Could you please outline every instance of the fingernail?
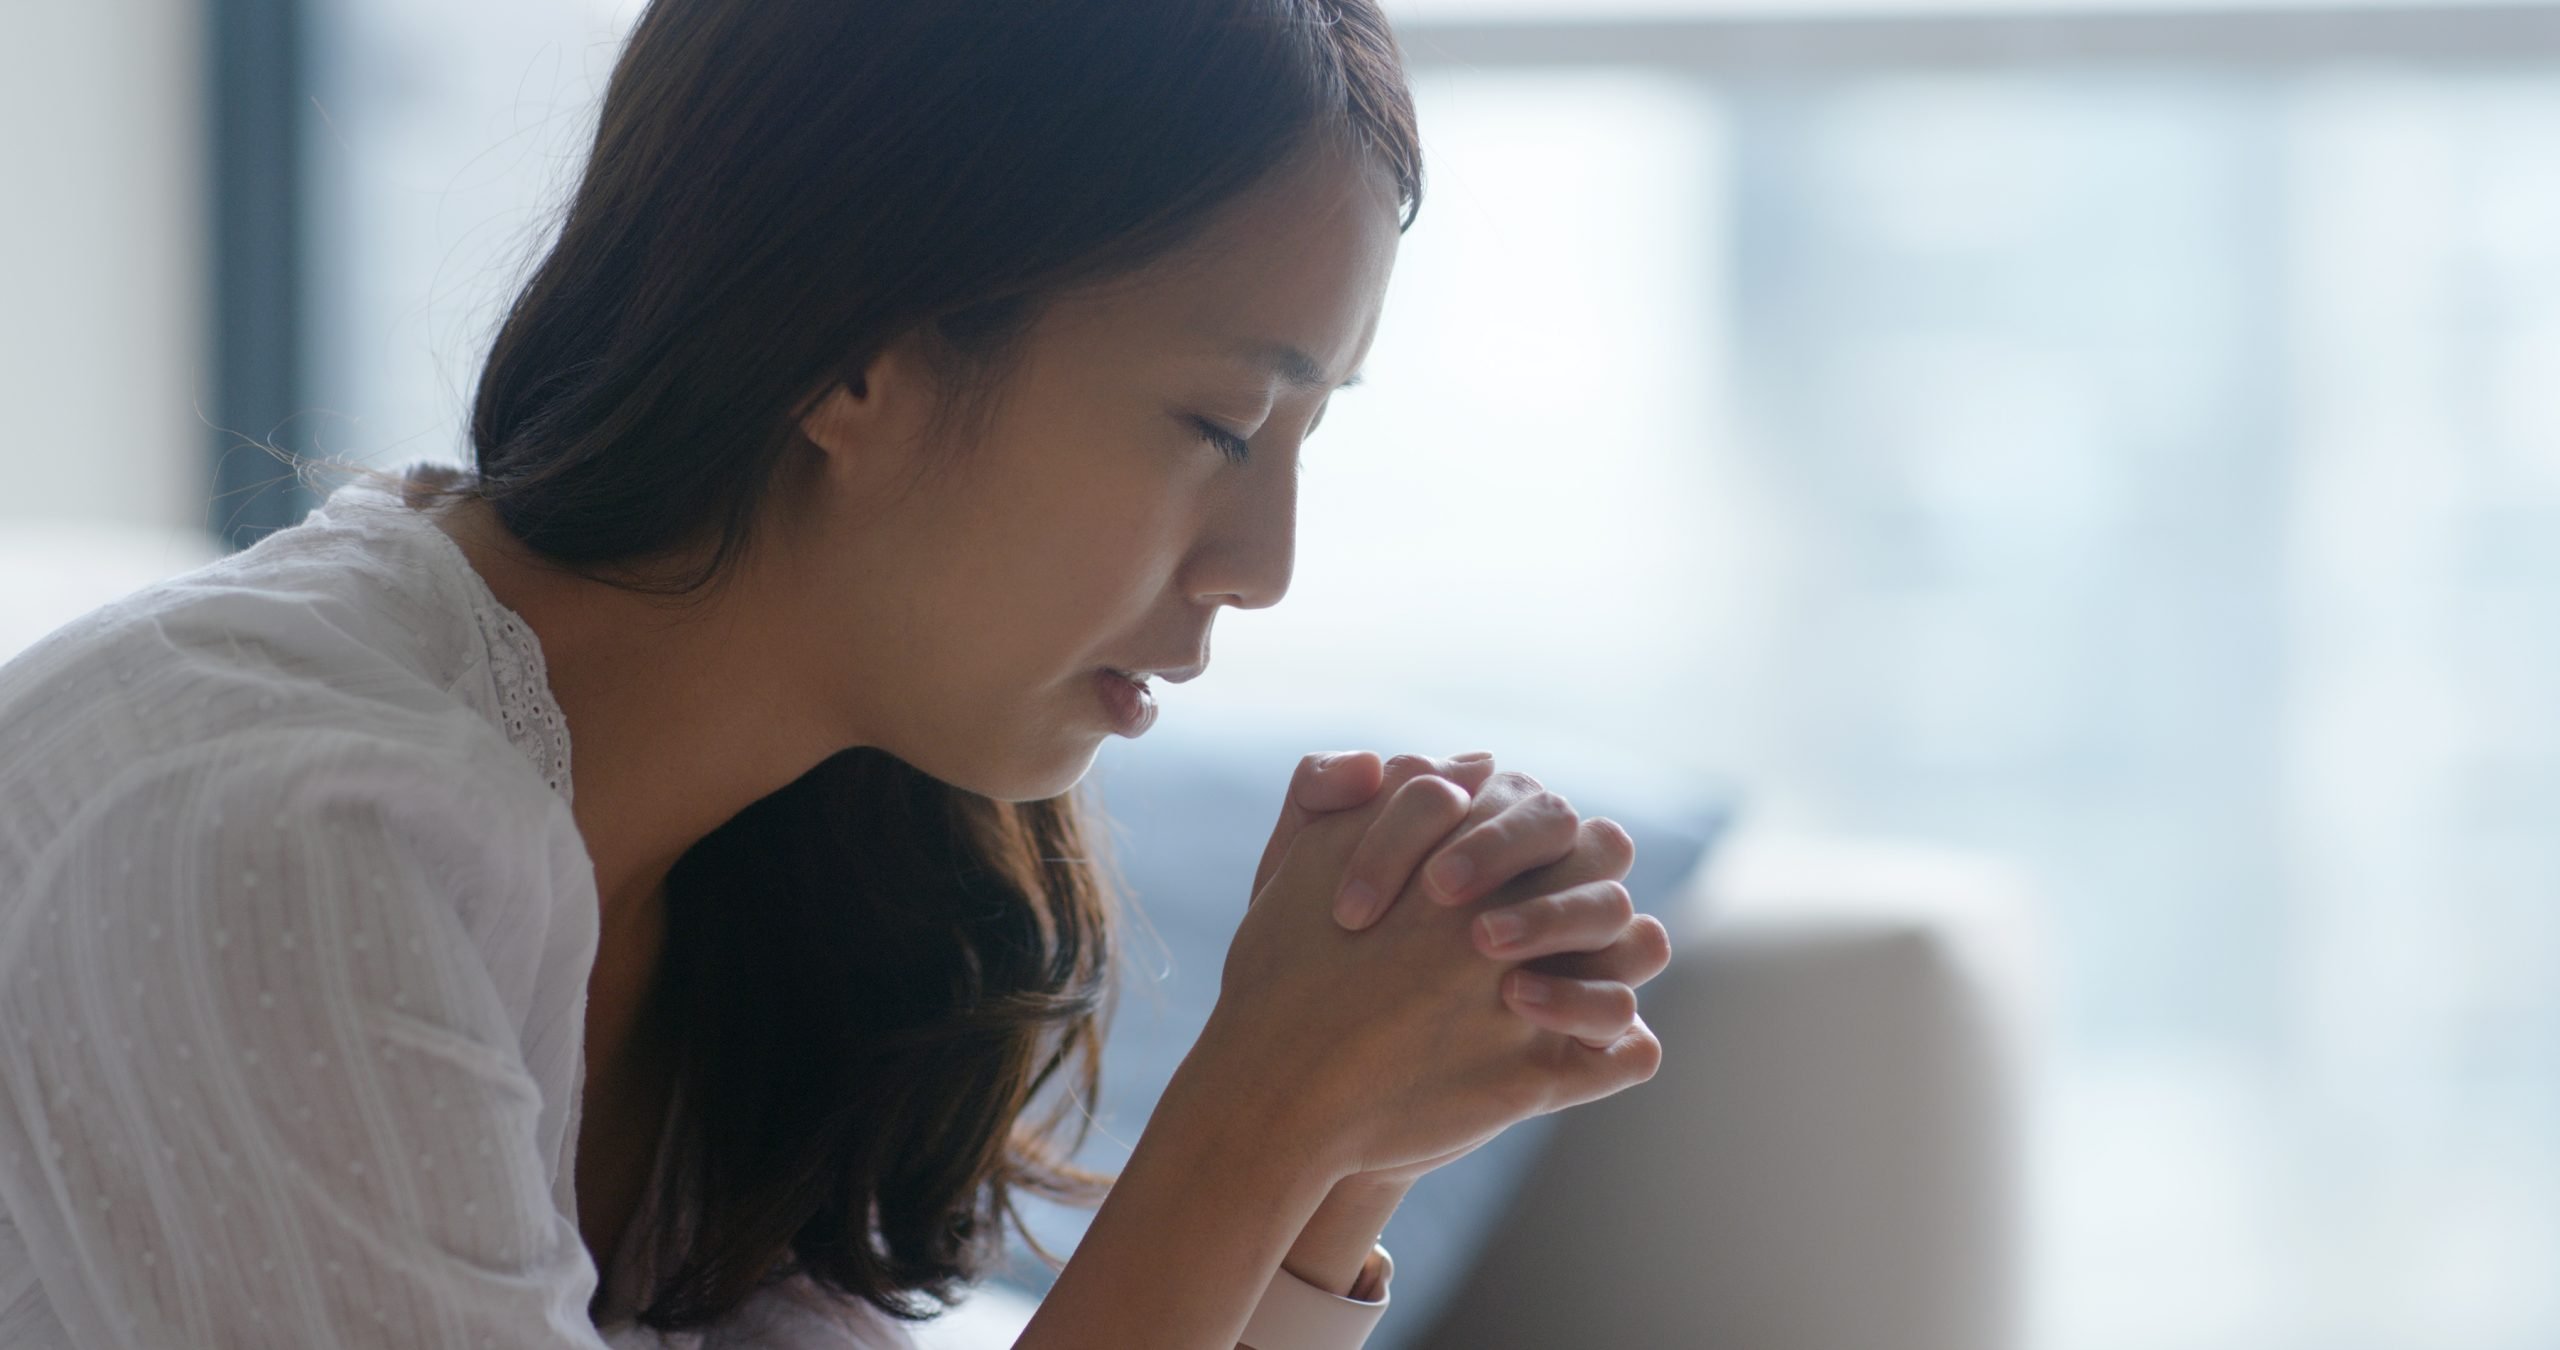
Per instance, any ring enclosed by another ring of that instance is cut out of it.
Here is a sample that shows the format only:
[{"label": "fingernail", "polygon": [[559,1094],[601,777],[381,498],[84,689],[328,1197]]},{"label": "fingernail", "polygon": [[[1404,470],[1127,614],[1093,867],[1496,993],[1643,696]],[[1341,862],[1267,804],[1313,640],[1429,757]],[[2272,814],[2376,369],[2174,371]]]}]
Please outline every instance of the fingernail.
[{"label": "fingernail", "polygon": [[1378,897],[1374,888],[1364,881],[1355,879],[1343,886],[1337,899],[1336,912],[1343,922],[1355,927],[1364,926],[1368,923],[1376,906]]},{"label": "fingernail", "polygon": [[1339,752],[1321,756],[1315,763],[1315,770],[1320,774],[1328,771],[1341,762],[1349,757],[1350,752]]},{"label": "fingernail", "polygon": [[1471,751],[1451,756],[1453,762],[1475,762],[1489,760],[1494,757],[1490,751]]},{"label": "fingernail", "polygon": [[1521,915],[1505,912],[1493,912],[1483,915],[1479,923],[1490,945],[1497,948],[1507,946],[1519,938],[1524,927]]},{"label": "fingernail", "polygon": [[1544,980],[1525,974],[1515,974],[1512,994],[1516,1001],[1527,1004],[1545,1004],[1549,998],[1549,990]]},{"label": "fingernail", "polygon": [[1444,900],[1454,901],[1459,898],[1460,890],[1474,873],[1474,865],[1467,856],[1452,853],[1443,855],[1432,863],[1429,878]]}]

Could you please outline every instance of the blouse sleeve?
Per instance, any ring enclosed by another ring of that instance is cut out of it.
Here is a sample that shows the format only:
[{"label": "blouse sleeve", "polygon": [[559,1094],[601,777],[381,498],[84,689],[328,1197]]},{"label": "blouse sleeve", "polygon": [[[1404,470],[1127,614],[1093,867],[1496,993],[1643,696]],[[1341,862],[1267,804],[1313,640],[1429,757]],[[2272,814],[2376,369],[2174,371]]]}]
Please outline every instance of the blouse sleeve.
[{"label": "blouse sleeve", "polygon": [[1348,1297],[1301,1280],[1283,1264],[1275,1270],[1241,1334],[1239,1345],[1244,1350],[1360,1350],[1386,1312],[1394,1268],[1391,1256],[1383,1245],[1374,1242]]},{"label": "blouse sleeve", "polygon": [[553,903],[492,859],[547,847],[521,796],[494,791],[459,760],[348,732],[207,742],[145,762],[110,784],[35,861],[0,942],[0,1184],[49,1300],[78,1350],[187,1346],[491,1347],[495,1350],[604,1350],[586,1310],[598,1276],[573,1219],[559,1212],[537,1122],[545,1102],[481,935],[466,925],[466,906]]}]

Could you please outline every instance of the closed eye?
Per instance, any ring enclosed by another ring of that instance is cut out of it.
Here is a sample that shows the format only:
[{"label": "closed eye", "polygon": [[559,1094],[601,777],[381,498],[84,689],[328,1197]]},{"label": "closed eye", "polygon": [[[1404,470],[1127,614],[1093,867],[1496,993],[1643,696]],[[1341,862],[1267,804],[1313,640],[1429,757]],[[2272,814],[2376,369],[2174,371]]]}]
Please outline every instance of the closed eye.
[{"label": "closed eye", "polygon": [[1250,447],[1245,438],[1237,435],[1205,419],[1196,417],[1190,420],[1205,442],[1220,450],[1233,462],[1242,463],[1249,459]]}]

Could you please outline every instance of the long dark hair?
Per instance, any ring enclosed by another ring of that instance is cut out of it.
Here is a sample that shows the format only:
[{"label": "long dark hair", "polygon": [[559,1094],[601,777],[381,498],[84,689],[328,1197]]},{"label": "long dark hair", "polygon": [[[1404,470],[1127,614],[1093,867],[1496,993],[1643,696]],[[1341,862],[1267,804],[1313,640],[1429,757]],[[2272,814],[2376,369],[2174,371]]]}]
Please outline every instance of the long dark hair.
[{"label": "long dark hair", "polygon": [[[651,0],[613,70],[592,152],[555,241],[508,311],[480,379],[469,427],[477,475],[410,469],[413,491],[484,498],[519,541],[552,564],[637,590],[692,596],[726,575],[811,403],[901,335],[921,338],[947,392],[945,427],[974,427],[1046,298],[1156,259],[1198,230],[1211,210],[1325,137],[1374,157],[1394,174],[1408,228],[1422,193],[1420,154],[1400,53],[1374,0]],[[1069,1164],[1091,1118],[1057,1141],[1072,1095],[1032,1122],[1028,1108],[1062,1070],[1089,1105],[1113,999],[1115,897],[1094,806],[1077,791],[1028,804],[991,801],[867,747],[841,752],[700,840],[668,876],[669,932],[650,1017],[680,1039],[669,1207],[646,1219],[681,1260],[647,1298],[638,1320],[665,1331],[714,1323],[766,1283],[798,1273],[909,1321],[931,1316],[992,1268],[1019,1189],[1091,1205],[1113,1179]],[[690,548],[704,561],[675,576],[597,575]]]}]

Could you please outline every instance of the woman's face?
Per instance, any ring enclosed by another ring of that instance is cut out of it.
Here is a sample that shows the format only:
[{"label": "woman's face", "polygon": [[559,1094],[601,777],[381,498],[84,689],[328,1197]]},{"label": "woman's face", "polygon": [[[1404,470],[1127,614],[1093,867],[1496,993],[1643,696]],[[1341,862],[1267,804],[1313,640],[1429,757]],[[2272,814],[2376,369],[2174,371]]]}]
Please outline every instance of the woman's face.
[{"label": "woman's face", "polygon": [[[1218,609],[1276,605],[1292,576],[1298,447],[1369,352],[1399,238],[1394,180],[1369,157],[1331,148],[1295,160],[1228,205],[1189,246],[1142,271],[1060,298],[1031,329],[979,443],[962,449],[927,439],[934,387],[908,349],[894,346],[867,370],[862,391],[837,387],[803,420],[809,471],[780,493],[774,632],[812,684],[801,691],[844,745],[874,745],[945,781],[1004,801],[1046,798],[1072,788],[1113,726],[1104,669],[1177,671],[1206,662]],[[1212,442],[1209,429],[1244,440],[1242,461]],[[957,448],[961,457],[947,473],[925,473]]]}]

